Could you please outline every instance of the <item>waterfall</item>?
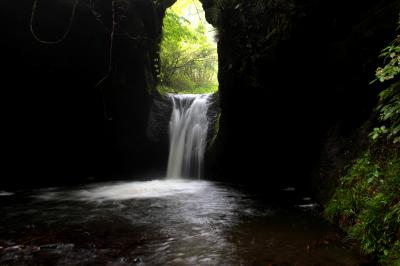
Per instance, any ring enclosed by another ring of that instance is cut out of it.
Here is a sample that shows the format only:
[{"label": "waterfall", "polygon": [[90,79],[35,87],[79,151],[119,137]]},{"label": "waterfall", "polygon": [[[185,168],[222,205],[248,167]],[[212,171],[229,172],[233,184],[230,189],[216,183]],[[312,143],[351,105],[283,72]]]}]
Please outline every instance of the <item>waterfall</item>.
[{"label": "waterfall", "polygon": [[169,125],[170,145],[167,174],[167,178],[195,177],[199,178],[202,176],[203,160],[207,142],[208,122],[207,113],[209,105],[209,100],[212,94],[196,95],[184,94],[178,95],[170,95],[173,105],[173,110],[171,116]]}]

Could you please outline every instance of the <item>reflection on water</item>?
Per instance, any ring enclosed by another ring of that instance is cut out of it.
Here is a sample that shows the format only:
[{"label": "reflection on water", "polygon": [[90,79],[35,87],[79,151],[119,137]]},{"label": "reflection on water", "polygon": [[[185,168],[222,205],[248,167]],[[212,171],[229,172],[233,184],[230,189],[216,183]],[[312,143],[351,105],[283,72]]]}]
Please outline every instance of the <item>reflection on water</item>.
[{"label": "reflection on water", "polygon": [[144,182],[106,183],[65,190],[56,188],[0,197],[0,265],[173,265],[357,265],[361,260],[358,256],[341,247],[335,236],[319,218],[295,209],[288,211],[270,207],[260,203],[254,196],[223,184],[204,181],[162,180]]}]

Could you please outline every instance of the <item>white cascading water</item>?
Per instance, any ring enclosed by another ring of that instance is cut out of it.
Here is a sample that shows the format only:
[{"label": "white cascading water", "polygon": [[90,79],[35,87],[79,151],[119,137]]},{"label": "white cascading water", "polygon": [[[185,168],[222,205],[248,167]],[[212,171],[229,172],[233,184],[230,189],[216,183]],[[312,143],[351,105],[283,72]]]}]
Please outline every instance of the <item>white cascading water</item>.
[{"label": "white cascading water", "polygon": [[212,94],[197,95],[185,94],[170,95],[173,105],[173,110],[171,116],[169,127],[170,141],[170,147],[167,172],[167,178],[197,177],[198,178],[202,177],[203,160],[207,142],[208,122],[207,113],[209,105],[209,100]]}]

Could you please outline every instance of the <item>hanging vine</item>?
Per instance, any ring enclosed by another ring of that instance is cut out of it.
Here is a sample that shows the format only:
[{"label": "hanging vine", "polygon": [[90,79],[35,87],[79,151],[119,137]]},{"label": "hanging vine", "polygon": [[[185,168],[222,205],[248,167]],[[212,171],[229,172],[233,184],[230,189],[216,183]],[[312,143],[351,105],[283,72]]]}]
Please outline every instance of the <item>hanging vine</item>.
[{"label": "hanging vine", "polygon": [[114,41],[115,31],[117,23],[116,18],[116,0],[113,0],[112,3],[112,28],[110,34],[110,42],[109,55],[108,69],[106,75],[94,86],[97,87],[103,83],[110,75],[112,71],[113,51]]},{"label": "hanging vine", "polygon": [[[100,92],[102,96],[104,116],[108,120],[113,119],[108,114],[106,103],[106,99],[104,89],[101,85],[109,78],[112,73],[113,69],[113,63],[114,43],[117,25],[118,25],[117,10],[117,0],[111,0],[112,18],[111,29],[108,29],[106,25],[102,19],[100,14],[94,10],[94,0],[90,0],[88,4],[89,9],[96,19],[98,21],[102,23],[106,30],[110,35],[108,54],[108,64],[106,72],[104,75],[94,86],[96,88],[100,87]],[[37,35],[34,28],[34,24],[36,16],[38,4],[39,0],[34,0],[31,15],[29,26],[32,35],[35,40],[43,44],[50,45],[55,45],[60,43],[64,41],[70,32],[72,27],[73,22],[75,18],[76,13],[79,0],[73,0],[73,4],[72,9],[67,28],[65,32],[60,38],[55,41],[50,41],[44,40]],[[137,41],[142,40],[146,40],[147,38],[140,36],[131,36],[128,32],[124,31],[124,35],[130,39]]]},{"label": "hanging vine", "polygon": [[31,33],[34,38],[34,39],[43,44],[50,45],[55,45],[60,43],[64,41],[68,35],[71,30],[76,11],[79,1],[80,0],[74,0],[74,1],[70,18],[68,26],[65,32],[58,40],[54,41],[46,41],[40,38],[35,32],[34,27],[34,23],[37,7],[38,0],[34,0],[31,15],[29,26]]},{"label": "hanging vine", "polygon": [[[95,88],[99,87],[105,80],[109,78],[112,72],[113,68],[113,58],[114,40],[117,23],[116,16],[116,0],[112,0],[112,26],[110,34],[110,45],[108,57],[109,57],[108,67],[107,72],[104,76],[105,77],[101,78],[95,86]],[[103,104],[103,108],[104,116],[107,120],[112,120],[112,117],[108,115],[107,109],[104,92],[103,88],[100,89],[101,92]]]}]

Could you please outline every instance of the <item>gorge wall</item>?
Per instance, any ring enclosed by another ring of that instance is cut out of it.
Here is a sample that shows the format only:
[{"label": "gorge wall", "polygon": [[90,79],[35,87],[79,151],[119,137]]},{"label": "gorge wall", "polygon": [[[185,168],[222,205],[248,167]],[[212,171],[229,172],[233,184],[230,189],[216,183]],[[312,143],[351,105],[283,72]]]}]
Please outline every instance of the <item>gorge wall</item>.
[{"label": "gorge wall", "polygon": [[[349,134],[370,116],[376,93],[368,84],[377,65],[376,57],[393,35],[398,17],[399,1],[352,1],[292,0],[276,1],[202,0],[207,20],[217,28],[219,43],[219,72],[221,116],[218,138],[208,156],[208,176],[230,180],[281,185],[292,184],[297,185],[306,184],[319,160],[322,143],[333,128],[338,136]],[[0,49],[2,53],[3,111],[4,117],[3,160],[10,184],[20,185],[22,181],[34,185],[51,183],[55,180],[71,181],[82,180],[88,177],[105,177],[146,173],[151,175],[164,172],[166,158],[165,147],[158,153],[159,143],[146,136],[147,123],[157,81],[154,65],[161,36],[162,18],[166,8],[173,4],[175,0],[83,0],[79,1],[71,29],[64,41],[56,45],[43,44],[34,39],[29,29],[34,0],[19,1],[5,0],[0,3]],[[74,0],[45,1],[38,1],[33,27],[38,36],[44,40],[55,40],[66,31]],[[113,25],[115,26],[113,45],[110,50]]]},{"label": "gorge wall", "polygon": [[[255,183],[270,183],[282,186],[289,185],[309,187],[310,179],[319,166],[322,144],[333,139],[351,135],[370,115],[376,99],[377,90],[367,84],[373,79],[377,63],[377,55],[393,37],[398,19],[399,1],[298,1],[293,0],[277,1],[225,1],[218,18],[219,29],[220,89],[221,114],[219,159],[214,171],[231,180],[235,177]],[[335,137],[329,132],[336,132]],[[323,163],[335,163],[330,161]]]},{"label": "gorge wall", "polygon": [[[0,46],[2,62],[3,103],[2,108],[4,116],[3,130],[5,134],[2,152],[6,169],[2,169],[9,177],[7,183],[19,186],[24,182],[35,185],[42,183],[67,182],[75,182],[88,177],[117,176],[150,168],[154,153],[145,133],[155,82],[153,63],[160,37],[162,23],[160,9],[151,1],[115,1],[101,0],[96,1],[82,0],[78,3],[70,32],[61,43],[53,45],[44,44],[33,38],[29,28],[34,1],[7,1],[0,2],[1,37]],[[59,1],[38,1],[33,24],[34,31],[42,40],[53,41],[61,37],[67,29],[74,1],[61,0]],[[115,21],[113,41],[111,50],[111,35]]]}]

